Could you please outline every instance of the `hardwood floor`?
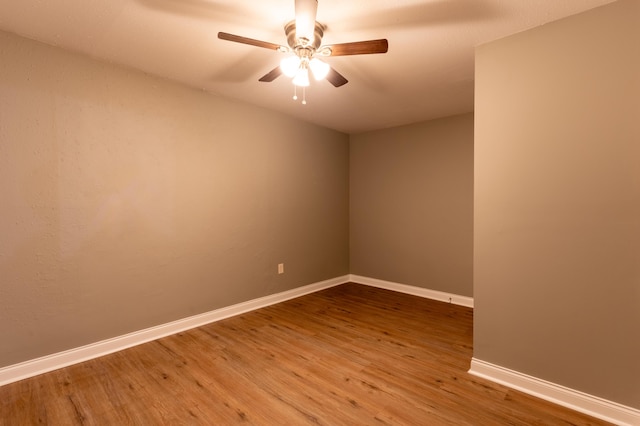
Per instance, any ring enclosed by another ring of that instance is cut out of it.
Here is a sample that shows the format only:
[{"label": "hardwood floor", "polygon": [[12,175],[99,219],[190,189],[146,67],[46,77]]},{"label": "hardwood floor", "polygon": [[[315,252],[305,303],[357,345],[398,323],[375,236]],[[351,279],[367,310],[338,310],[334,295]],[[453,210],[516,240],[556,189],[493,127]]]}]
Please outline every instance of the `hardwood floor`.
[{"label": "hardwood floor", "polygon": [[472,353],[472,309],[355,284],[345,284],[185,332],[36,377],[0,387],[0,425],[67,424],[107,425],[221,425],[242,423],[264,425],[603,425],[607,423],[467,374]]}]

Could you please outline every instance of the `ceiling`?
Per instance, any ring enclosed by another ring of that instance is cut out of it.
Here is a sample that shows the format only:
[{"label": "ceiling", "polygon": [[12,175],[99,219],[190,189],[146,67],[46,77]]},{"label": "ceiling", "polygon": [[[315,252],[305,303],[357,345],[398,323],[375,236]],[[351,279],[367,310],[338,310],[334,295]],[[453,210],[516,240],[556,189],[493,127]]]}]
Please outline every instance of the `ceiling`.
[{"label": "ceiling", "polygon": [[257,82],[260,77],[278,65],[283,55],[275,51],[217,39],[219,31],[286,45],[284,25],[294,18],[294,0],[20,0],[0,2],[0,29],[169,79],[228,98],[236,99],[347,133],[356,133],[473,111],[474,47],[487,42],[608,3],[613,0],[318,0],[317,21],[327,26],[322,44],[330,44],[384,38],[390,42],[387,54],[330,57],[325,60],[350,81],[337,89],[326,81],[314,82],[306,89],[307,106],[292,100],[293,88],[290,80],[283,75],[271,83]]}]

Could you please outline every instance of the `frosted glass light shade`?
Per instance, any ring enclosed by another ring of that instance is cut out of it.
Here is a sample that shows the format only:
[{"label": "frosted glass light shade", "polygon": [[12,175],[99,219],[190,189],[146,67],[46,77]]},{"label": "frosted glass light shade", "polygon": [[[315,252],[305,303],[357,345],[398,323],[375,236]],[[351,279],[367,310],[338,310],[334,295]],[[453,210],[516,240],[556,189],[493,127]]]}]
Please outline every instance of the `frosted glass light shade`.
[{"label": "frosted glass light shade", "polygon": [[288,56],[290,57],[283,58],[280,63],[280,67],[283,73],[288,77],[292,78],[296,75],[298,70],[300,66],[300,58],[296,56]]},{"label": "frosted glass light shade", "polygon": [[308,69],[304,68],[299,68],[299,69],[292,81],[294,85],[302,87],[306,87],[310,84],[309,80]]},{"label": "frosted glass light shade", "polygon": [[331,67],[326,63],[316,58],[314,58],[309,62],[309,66],[316,80],[321,80],[325,78],[328,74]]}]

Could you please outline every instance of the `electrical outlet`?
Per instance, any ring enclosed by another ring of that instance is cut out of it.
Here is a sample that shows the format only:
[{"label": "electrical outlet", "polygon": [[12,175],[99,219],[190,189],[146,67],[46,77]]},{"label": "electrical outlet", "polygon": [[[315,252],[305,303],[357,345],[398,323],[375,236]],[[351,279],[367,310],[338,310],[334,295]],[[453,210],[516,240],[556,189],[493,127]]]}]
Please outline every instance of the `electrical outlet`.
[{"label": "electrical outlet", "polygon": [[284,265],[285,264],[281,263],[279,264],[278,265],[278,274],[283,274],[284,272]]}]

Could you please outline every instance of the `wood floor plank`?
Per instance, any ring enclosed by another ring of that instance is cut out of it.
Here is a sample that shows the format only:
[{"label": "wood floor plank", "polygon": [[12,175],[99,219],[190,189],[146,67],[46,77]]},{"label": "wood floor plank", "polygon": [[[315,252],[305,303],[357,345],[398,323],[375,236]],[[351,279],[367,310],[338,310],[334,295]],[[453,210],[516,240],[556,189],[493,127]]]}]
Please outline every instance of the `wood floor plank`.
[{"label": "wood floor plank", "polygon": [[468,374],[472,354],[473,309],[355,284],[345,284],[211,324],[56,371],[0,387],[0,426],[48,424],[53,425],[225,425],[229,424],[284,425],[603,425],[607,423]]}]

